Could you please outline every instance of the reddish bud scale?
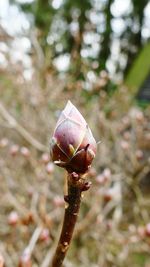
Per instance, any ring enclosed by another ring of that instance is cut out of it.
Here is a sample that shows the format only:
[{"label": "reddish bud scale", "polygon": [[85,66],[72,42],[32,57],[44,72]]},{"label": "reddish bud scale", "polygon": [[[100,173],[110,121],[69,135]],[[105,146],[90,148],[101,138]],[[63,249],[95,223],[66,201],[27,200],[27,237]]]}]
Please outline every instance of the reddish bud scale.
[{"label": "reddish bud scale", "polygon": [[56,126],[51,142],[51,149],[50,153],[53,161],[57,165],[64,168],[69,172],[74,172],[82,174],[86,173],[88,171],[95,156],[97,147],[96,142],[93,136],[91,131],[83,117],[73,104],[69,100],[65,108],[62,112]]}]

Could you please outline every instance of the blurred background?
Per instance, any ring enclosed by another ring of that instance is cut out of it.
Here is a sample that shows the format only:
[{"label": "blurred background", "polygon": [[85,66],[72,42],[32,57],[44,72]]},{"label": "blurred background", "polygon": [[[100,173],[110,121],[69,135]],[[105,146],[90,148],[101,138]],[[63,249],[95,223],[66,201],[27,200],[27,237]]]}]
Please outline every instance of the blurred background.
[{"label": "blurred background", "polygon": [[64,211],[63,191],[65,172],[54,166],[49,157],[49,142],[57,120],[68,99],[72,101],[83,115],[90,126],[97,141],[102,141],[98,146],[97,156],[89,173],[89,179],[93,182],[90,190],[84,194],[80,213],[73,240],[63,267],[128,267],[150,267],[150,90],[150,2],[146,0],[75,0],[0,0],[0,186],[0,266],[13,267],[48,267],[58,238]]}]

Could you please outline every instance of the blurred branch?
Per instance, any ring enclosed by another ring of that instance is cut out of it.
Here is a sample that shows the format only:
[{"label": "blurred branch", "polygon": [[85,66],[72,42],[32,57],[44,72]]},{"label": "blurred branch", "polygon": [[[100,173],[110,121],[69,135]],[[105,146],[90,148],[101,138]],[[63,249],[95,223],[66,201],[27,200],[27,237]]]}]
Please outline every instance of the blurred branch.
[{"label": "blurred branch", "polygon": [[40,226],[38,227],[37,227],[33,233],[33,234],[30,240],[28,246],[24,249],[30,253],[30,256],[32,254],[36,243],[41,233],[42,229],[42,227]]},{"label": "blurred branch", "polygon": [[43,262],[41,263],[41,267],[48,267],[52,259],[52,257],[56,248],[58,240],[62,226],[62,223],[60,223],[59,228],[57,232],[56,237],[53,243],[53,245],[47,253],[45,257],[44,258]]},{"label": "blurred branch", "polygon": [[0,24],[0,41],[4,42],[5,41],[6,42],[12,40],[12,38]]},{"label": "blurred branch", "polygon": [[42,49],[39,43],[35,33],[34,32],[33,30],[30,35],[31,42],[34,48],[35,52],[37,56],[38,62],[37,67],[41,69],[43,68],[45,60],[44,59],[44,54]]},{"label": "blurred branch", "polygon": [[30,240],[28,245],[24,250],[21,257],[19,264],[19,266],[17,267],[22,267],[27,266],[25,267],[29,266],[33,266],[31,264],[31,256],[35,247],[36,244],[38,240],[42,230],[42,229],[41,225],[40,227],[37,227],[33,233],[33,234]]},{"label": "blurred branch", "polygon": [[24,128],[17,122],[15,118],[11,115],[10,114],[6,109],[2,103],[0,101],[0,113],[5,120],[9,123],[10,127],[14,129],[20,134],[24,137],[24,139],[38,150],[42,151],[43,152],[47,151],[47,147],[42,144],[37,140]]},{"label": "blurred branch", "polygon": [[1,241],[0,243],[0,251],[2,254],[4,258],[4,262],[5,260],[4,264],[5,263],[7,267],[13,267],[13,263],[11,258],[8,253],[7,253],[3,243]]},{"label": "blurred branch", "polygon": [[11,205],[23,216],[24,216],[28,213],[28,209],[27,209],[23,206],[21,205],[19,201],[18,201],[16,197],[15,198],[11,192],[8,192],[5,197],[6,197],[6,201],[9,202],[10,202]]}]

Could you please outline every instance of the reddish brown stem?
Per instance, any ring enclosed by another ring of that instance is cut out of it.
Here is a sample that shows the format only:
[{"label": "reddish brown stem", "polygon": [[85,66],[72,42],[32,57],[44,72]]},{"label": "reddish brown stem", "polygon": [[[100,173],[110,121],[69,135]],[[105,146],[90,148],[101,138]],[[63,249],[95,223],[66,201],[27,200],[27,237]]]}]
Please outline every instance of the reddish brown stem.
[{"label": "reddish brown stem", "polygon": [[70,175],[68,177],[68,194],[65,198],[65,200],[67,204],[65,208],[65,212],[62,230],[61,233],[57,248],[53,258],[51,267],[58,267],[62,266],[62,263],[65,257],[67,251],[69,247],[73,232],[77,219],[80,206],[81,198],[81,192],[86,189],[85,188],[85,183],[84,183],[82,178],[78,177],[80,179],[76,180],[77,177],[74,177]]}]

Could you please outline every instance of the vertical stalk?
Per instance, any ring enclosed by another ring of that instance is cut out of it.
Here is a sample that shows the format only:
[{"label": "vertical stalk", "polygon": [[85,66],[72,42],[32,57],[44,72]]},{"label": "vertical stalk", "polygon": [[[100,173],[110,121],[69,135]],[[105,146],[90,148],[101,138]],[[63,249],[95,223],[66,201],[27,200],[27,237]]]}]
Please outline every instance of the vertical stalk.
[{"label": "vertical stalk", "polygon": [[[62,266],[62,263],[65,257],[67,251],[69,247],[72,237],[74,229],[77,219],[79,211],[81,200],[81,192],[86,189],[84,188],[83,179],[78,176],[75,174],[74,178],[70,173],[68,176],[68,194],[65,198],[66,204],[65,208],[65,212],[62,230],[61,233],[57,248],[52,261],[51,267],[58,267]],[[75,179],[78,178],[77,180]]]}]

